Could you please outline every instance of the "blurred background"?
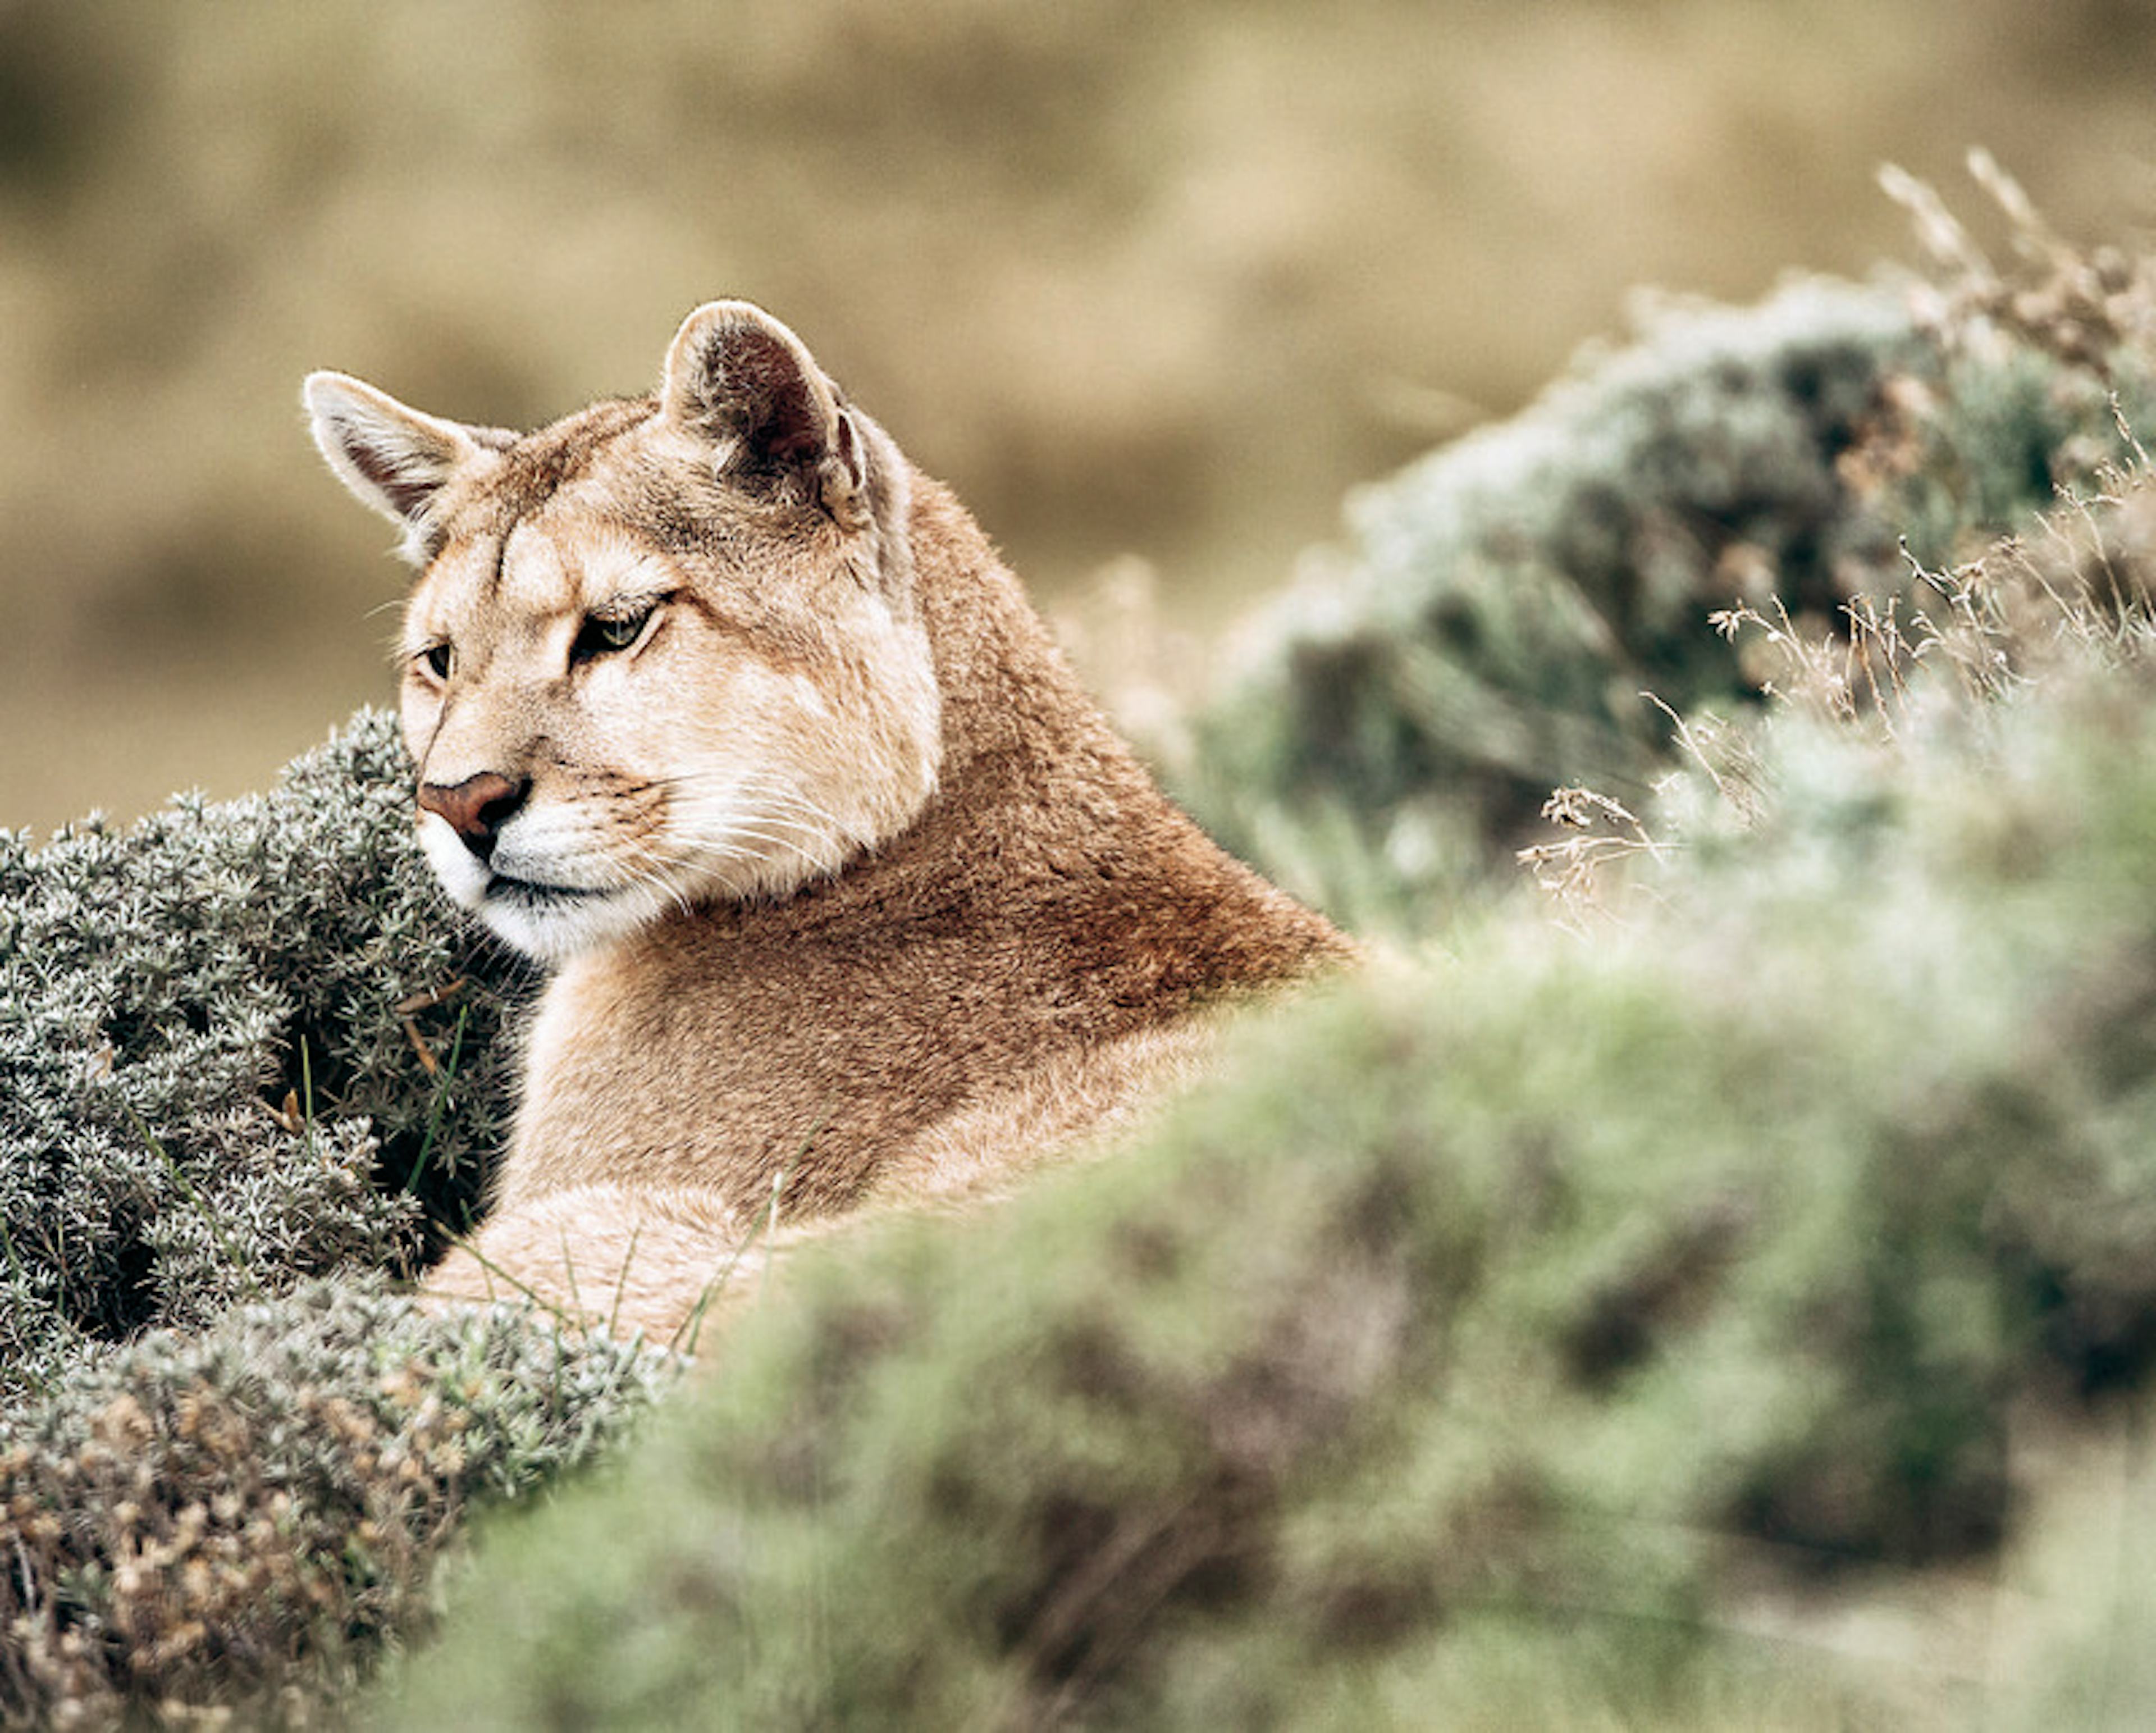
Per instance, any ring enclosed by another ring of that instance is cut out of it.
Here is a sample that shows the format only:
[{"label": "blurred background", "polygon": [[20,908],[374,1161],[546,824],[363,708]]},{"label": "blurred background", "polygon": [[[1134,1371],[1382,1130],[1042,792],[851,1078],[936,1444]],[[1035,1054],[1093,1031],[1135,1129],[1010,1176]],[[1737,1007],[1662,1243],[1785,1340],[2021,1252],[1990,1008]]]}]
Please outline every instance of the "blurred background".
[{"label": "blurred background", "polygon": [[231,0],[0,0],[0,825],[45,829],[95,807],[124,818],[187,786],[223,796],[257,786],[363,701],[391,697],[387,651],[403,583],[388,532],[320,468],[296,407],[303,373],[334,365],[454,418],[523,426],[649,383],[678,319],[701,299],[744,294],[778,311],[921,464],[953,482],[1045,601],[1082,596],[1108,570],[1150,569],[1168,621],[1206,631],[1332,532],[1343,491],[1532,395],[1585,339],[1622,333],[1628,296],[1642,286],[1748,300],[1794,269],[1861,275],[1914,249],[1875,172],[1894,161],[1979,209],[1959,165],[1969,145],[1988,146],[2067,234],[2138,234],[2156,201],[2156,3],[2148,0],[1512,0],[1180,1],[797,0],[766,8],[672,0],[552,8],[451,0],[279,6]]}]

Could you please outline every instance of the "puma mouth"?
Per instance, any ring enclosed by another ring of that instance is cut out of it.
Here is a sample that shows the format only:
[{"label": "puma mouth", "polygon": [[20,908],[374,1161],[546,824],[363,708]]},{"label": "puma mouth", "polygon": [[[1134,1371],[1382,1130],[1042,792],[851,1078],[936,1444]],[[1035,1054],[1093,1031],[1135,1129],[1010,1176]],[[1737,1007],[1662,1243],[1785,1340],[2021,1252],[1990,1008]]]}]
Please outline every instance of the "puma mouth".
[{"label": "puma mouth", "polygon": [[582,951],[619,940],[646,923],[662,909],[665,902],[649,887],[639,885],[582,886],[497,873],[490,874],[475,896],[459,900],[509,944],[544,964],[559,964]]},{"label": "puma mouth", "polygon": [[612,893],[603,889],[539,882],[496,873],[489,879],[484,895],[489,902],[507,902],[526,909],[542,910],[570,906],[588,899],[603,897]]}]

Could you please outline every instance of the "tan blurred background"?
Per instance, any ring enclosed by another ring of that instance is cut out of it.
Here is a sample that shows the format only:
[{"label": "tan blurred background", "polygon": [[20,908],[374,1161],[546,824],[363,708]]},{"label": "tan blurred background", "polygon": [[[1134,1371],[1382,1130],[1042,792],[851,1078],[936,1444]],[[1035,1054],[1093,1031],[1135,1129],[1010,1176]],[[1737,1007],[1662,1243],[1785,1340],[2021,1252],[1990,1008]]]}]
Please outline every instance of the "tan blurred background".
[{"label": "tan blurred background", "polygon": [[390,684],[384,651],[401,584],[388,534],[319,469],[295,407],[305,371],[339,366],[440,414],[522,425],[648,383],[680,314],[714,294],[747,294],[776,310],[921,462],[955,482],[1040,592],[1067,597],[1121,555],[1151,561],[1170,618],[1204,623],[1286,575],[1299,548],[1332,532],[1342,491],[1533,392],[1585,337],[1617,332],[1635,285],[1751,297],[1793,267],[1857,273],[1912,249],[1873,174],[1893,159],[1977,207],[1959,163],[1972,142],[1989,146],[2069,233],[2130,234],[2156,207],[2156,6],[2148,0],[796,0],[762,6],[650,0],[578,6],[392,0],[346,5],[208,0],[0,0],[0,825],[47,827],[92,806],[132,815],[182,785],[238,793]]}]

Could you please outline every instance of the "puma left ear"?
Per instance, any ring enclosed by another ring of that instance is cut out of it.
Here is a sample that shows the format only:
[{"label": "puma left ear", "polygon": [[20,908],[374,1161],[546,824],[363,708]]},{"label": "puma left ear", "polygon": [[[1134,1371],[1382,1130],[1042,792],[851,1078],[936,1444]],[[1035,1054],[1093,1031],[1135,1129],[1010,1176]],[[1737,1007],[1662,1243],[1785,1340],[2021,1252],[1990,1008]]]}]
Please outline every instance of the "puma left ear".
[{"label": "puma left ear", "polygon": [[866,441],[806,347],[789,329],[750,302],[726,301],[707,303],[688,316],[669,347],[660,396],[663,413],[671,420],[716,445],[718,470],[751,484],[797,487],[844,522],[854,520],[867,496]]},{"label": "puma left ear", "polygon": [[302,388],[315,441],[331,468],[360,501],[399,523],[406,531],[400,551],[411,563],[424,564],[434,552],[431,510],[443,486],[487,449],[500,450],[516,437],[500,429],[470,428],[426,415],[355,378],[331,371],[310,374]]}]

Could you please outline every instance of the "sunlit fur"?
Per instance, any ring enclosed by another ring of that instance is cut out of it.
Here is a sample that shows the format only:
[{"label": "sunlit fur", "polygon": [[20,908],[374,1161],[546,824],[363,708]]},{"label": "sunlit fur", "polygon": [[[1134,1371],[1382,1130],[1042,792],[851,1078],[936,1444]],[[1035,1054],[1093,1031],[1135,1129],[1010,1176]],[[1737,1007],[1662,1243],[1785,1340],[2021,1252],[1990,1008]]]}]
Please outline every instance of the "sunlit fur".
[{"label": "sunlit fur", "polygon": [[1219,850],[1165,799],[1074,680],[1017,584],[960,504],[842,398],[792,332],[756,308],[721,301],[696,311],[676,333],[654,397],[602,404],[522,437],[425,417],[342,375],[316,375],[306,388],[317,441],[348,486],[398,523],[418,575],[404,623],[403,723],[419,778],[419,840],[449,895],[553,970],[526,1040],[524,1092],[488,1217],[428,1278],[437,1299],[537,1298],[569,1317],[670,1341],[771,1247],[873,1205],[947,1205],[997,1194],[1040,1161],[1126,1122],[1202,1052],[1216,1007],[1350,957],[1341,935]]},{"label": "sunlit fur", "polygon": [[[939,750],[937,693],[923,630],[882,594],[844,575],[817,597],[819,614],[786,621],[786,657],[762,655],[749,627],[713,617],[743,574],[639,545],[576,497],[606,484],[600,474],[515,528],[498,552],[483,542],[434,561],[408,607],[403,719],[421,780],[450,784],[485,770],[530,777],[532,789],[483,866],[439,814],[421,814],[420,842],[449,892],[518,948],[549,963],[623,935],[670,909],[713,900],[783,897],[897,831],[933,791]],[[627,598],[670,596],[634,648],[575,664],[570,648],[584,619]],[[433,679],[421,652],[442,641],[454,646],[448,681]]]}]

